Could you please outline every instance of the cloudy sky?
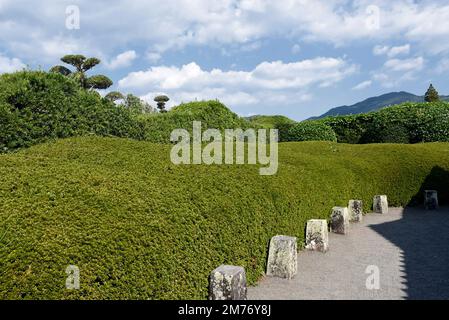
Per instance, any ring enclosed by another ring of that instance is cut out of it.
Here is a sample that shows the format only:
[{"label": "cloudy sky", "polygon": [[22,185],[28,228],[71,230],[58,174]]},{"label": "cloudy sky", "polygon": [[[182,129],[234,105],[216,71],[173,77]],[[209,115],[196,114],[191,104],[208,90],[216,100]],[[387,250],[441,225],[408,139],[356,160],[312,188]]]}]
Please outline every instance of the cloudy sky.
[{"label": "cloudy sky", "polygon": [[76,53],[102,58],[102,64],[93,71],[109,75],[114,82],[113,88],[125,93],[133,93],[151,101],[157,93],[166,93],[174,104],[187,101],[218,98],[240,115],[265,114],[283,114],[298,120],[323,113],[332,107],[357,102],[368,97],[394,91],[407,91],[417,94],[423,94],[431,81],[442,94],[449,94],[449,1],[373,0],[279,0],[275,1],[263,0],[115,0],[58,0],[0,0],[0,73],[13,71],[24,67],[47,69],[58,62],[61,55]]}]

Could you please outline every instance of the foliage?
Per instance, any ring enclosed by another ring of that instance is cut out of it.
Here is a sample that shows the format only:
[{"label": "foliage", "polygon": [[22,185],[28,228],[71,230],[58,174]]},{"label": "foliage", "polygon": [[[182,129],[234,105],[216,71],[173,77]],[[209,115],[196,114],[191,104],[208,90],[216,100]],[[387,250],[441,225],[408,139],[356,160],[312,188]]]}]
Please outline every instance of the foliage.
[{"label": "foliage", "polygon": [[146,115],[139,118],[144,127],[145,135],[145,139],[154,142],[170,143],[170,133],[175,129],[185,129],[191,132],[192,130],[193,121],[201,121],[203,130],[213,128],[221,130],[239,128],[243,129],[254,128],[259,128],[256,126],[251,126],[251,123],[239,117],[220,102],[213,100],[207,101],[193,102],[182,104],[173,108],[168,113],[159,113]]},{"label": "foliage", "polygon": [[411,143],[426,142],[449,141],[449,103],[440,101],[431,103],[405,103],[400,105],[384,108],[379,111],[365,114],[346,116],[329,117],[316,121],[329,125],[336,132],[338,142],[349,143],[377,143],[381,142],[400,143]]},{"label": "foliage", "polygon": [[121,93],[117,91],[112,91],[107,94],[106,94],[104,98],[112,102],[114,102],[118,100],[122,100],[125,99],[124,95]]},{"label": "foliage", "polygon": [[91,58],[87,58],[82,55],[67,55],[63,57],[62,56],[61,61],[74,67],[77,70],[73,72],[69,69],[64,66],[55,66],[50,69],[50,73],[59,73],[65,76],[69,76],[79,82],[82,87],[86,89],[105,89],[111,86],[114,83],[109,78],[103,75],[97,75],[89,77],[86,76],[86,72],[90,70],[97,65],[101,63],[101,60],[95,57]]},{"label": "foliage", "polygon": [[89,89],[106,89],[112,85],[113,83],[109,78],[103,75],[95,75],[90,77],[85,80],[85,87]]},{"label": "foliage", "polygon": [[124,106],[134,114],[137,115],[143,114],[152,113],[156,112],[156,109],[150,105],[150,104],[136,96],[132,94],[128,94],[124,99]]},{"label": "foliage", "polygon": [[165,105],[169,100],[169,98],[165,95],[159,95],[154,98],[154,101],[157,102],[157,108],[163,113],[167,112],[166,108],[165,110]]},{"label": "foliage", "polygon": [[279,129],[279,137],[280,141],[287,141],[287,136],[286,138],[287,133],[291,126],[292,126],[297,122],[287,117],[280,115],[269,116],[265,115],[256,115],[247,118],[250,123],[262,128],[271,129]]},{"label": "foliage", "polygon": [[[116,138],[80,137],[43,144],[11,154],[0,155],[0,233],[4,234],[0,239],[0,299],[201,299],[206,298],[209,272],[221,264],[241,265],[245,267],[249,284],[254,284],[264,273],[267,257],[267,245],[271,237],[277,234],[297,236],[301,248],[306,221],[312,218],[327,219],[333,206],[346,206],[349,199],[363,199],[366,213],[371,210],[373,194],[387,194],[390,206],[404,206],[417,194],[421,193],[424,180],[426,188],[438,190],[441,204],[449,204],[448,174],[449,166],[449,143],[405,145],[350,145],[324,142],[280,143],[279,148],[279,170],[276,176],[260,176],[256,165],[173,165],[169,158],[170,146]],[[69,264],[80,268],[81,290],[66,290],[64,286],[67,275],[64,271]],[[440,167],[437,178],[429,173]]]},{"label": "foliage", "polygon": [[433,86],[431,83],[426,93],[425,92],[425,96],[424,100],[427,102],[436,102],[440,100],[439,95],[437,91]]},{"label": "foliage", "polygon": [[24,71],[11,74],[4,74],[0,76],[0,151],[6,151],[22,147],[26,147],[50,139],[86,134],[110,135],[139,138],[143,135],[141,130],[129,111],[102,98],[95,92],[83,90],[74,80],[59,74],[33,71]]},{"label": "foliage", "polygon": [[337,140],[335,132],[333,131],[331,127],[321,122],[315,121],[302,121],[304,122],[297,123],[291,126],[283,137],[283,141],[335,141]]}]

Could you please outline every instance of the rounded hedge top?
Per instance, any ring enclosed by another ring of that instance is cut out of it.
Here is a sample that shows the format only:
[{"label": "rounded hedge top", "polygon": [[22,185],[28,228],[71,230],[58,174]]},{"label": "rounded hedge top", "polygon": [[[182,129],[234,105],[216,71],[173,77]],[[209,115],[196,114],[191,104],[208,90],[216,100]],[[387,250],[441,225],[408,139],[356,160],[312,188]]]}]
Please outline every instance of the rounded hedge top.
[{"label": "rounded hedge top", "polygon": [[170,99],[169,100],[168,96],[164,95],[158,95],[160,96],[156,96],[154,99],[155,102],[168,102]]},{"label": "rounded hedge top", "polygon": [[332,128],[325,124],[318,122],[306,121],[301,122],[291,126],[286,133],[284,139],[286,141],[337,141],[336,135]]}]

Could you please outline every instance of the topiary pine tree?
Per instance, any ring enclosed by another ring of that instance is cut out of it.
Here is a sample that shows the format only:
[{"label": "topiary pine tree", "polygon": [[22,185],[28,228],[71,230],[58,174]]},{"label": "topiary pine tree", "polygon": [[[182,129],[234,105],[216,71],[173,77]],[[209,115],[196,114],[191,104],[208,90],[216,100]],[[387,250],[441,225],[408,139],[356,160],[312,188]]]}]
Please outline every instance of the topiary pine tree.
[{"label": "topiary pine tree", "polygon": [[121,93],[117,91],[112,91],[107,94],[106,94],[104,98],[112,102],[114,102],[118,100],[122,100],[125,99],[124,95]]},{"label": "topiary pine tree", "polygon": [[97,58],[87,58],[82,55],[66,55],[60,59],[65,63],[71,65],[76,68],[76,71],[72,71],[64,66],[57,65],[51,68],[50,72],[60,73],[62,75],[71,77],[75,79],[80,83],[83,88],[88,89],[105,89],[111,86],[114,83],[109,78],[103,75],[97,75],[89,77],[86,76],[86,72],[102,62]]},{"label": "topiary pine tree", "polygon": [[169,99],[166,95],[159,95],[154,98],[154,100],[157,104],[157,108],[159,109],[161,113],[164,113],[168,111],[165,108],[165,103],[170,100]]},{"label": "topiary pine tree", "polygon": [[426,93],[425,94],[425,101],[428,102],[435,102],[440,100],[439,97],[439,95],[437,91],[433,86],[431,83]]}]

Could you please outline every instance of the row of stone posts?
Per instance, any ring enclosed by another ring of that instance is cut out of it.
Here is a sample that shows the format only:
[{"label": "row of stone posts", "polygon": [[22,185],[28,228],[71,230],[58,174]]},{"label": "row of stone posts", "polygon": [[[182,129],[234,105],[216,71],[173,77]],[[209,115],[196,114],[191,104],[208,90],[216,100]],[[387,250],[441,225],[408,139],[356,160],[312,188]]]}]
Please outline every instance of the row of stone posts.
[{"label": "row of stone posts", "polygon": [[[350,222],[356,223],[363,221],[363,202],[360,200],[350,200],[347,207],[333,207],[331,213],[329,228],[326,219],[312,219],[307,221],[305,241],[305,248],[312,251],[325,252],[329,250],[329,240],[328,229],[334,233],[345,235],[349,232]],[[209,281],[209,300],[245,300],[247,295],[246,276],[244,267],[223,265],[212,271]],[[288,279],[292,279],[297,274],[297,238],[283,235],[277,235],[272,238],[270,242],[268,255],[267,268],[266,275]],[[381,214],[388,214],[388,201],[386,195],[376,195],[373,199],[373,212]],[[437,191],[433,190],[426,190],[424,195],[425,197],[424,205],[427,210],[438,209],[438,202]]]}]

